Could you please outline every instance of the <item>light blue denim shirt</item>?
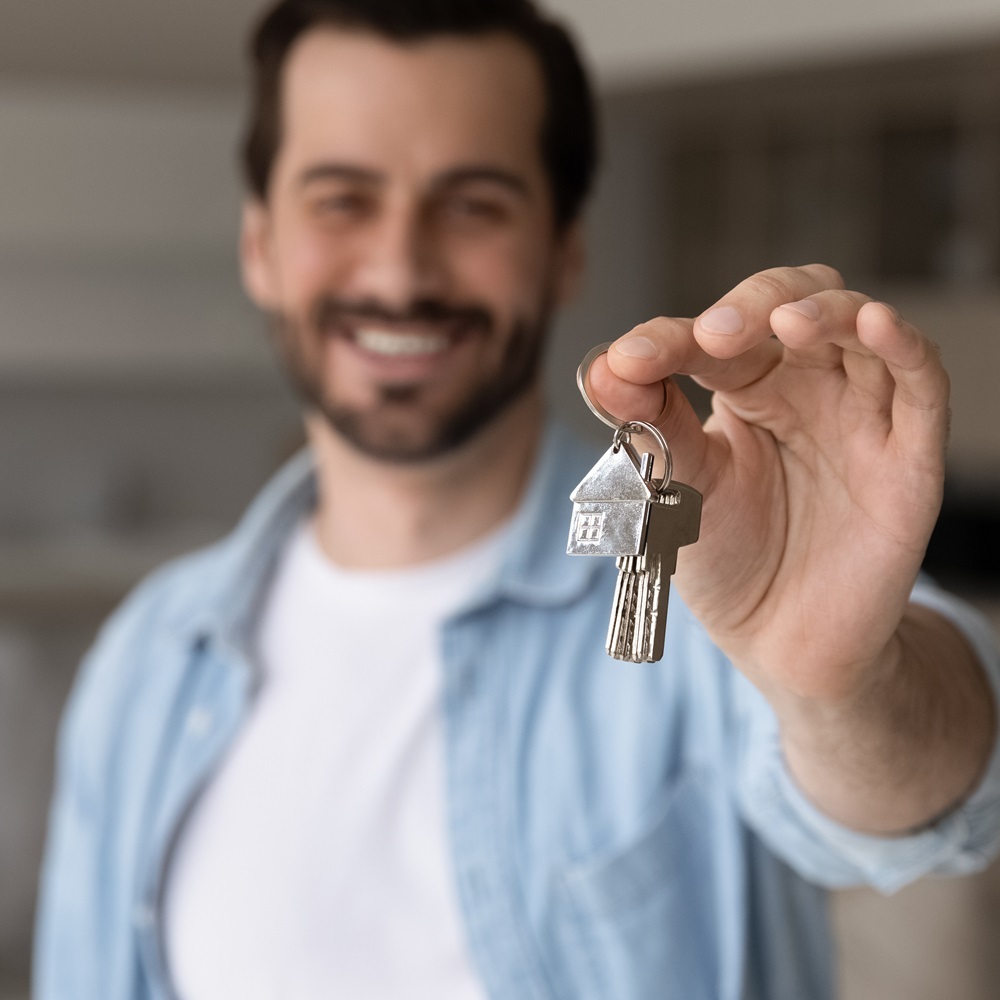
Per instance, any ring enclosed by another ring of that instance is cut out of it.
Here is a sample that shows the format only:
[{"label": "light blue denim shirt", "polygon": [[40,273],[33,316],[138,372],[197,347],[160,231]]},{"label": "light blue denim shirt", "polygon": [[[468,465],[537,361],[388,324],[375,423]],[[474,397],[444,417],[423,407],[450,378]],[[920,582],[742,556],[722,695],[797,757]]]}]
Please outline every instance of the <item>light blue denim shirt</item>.
[{"label": "light blue denim shirt", "polygon": [[[492,1000],[750,1000],[828,1000],[834,993],[823,887],[868,882],[888,892],[928,871],[968,872],[985,864],[1000,832],[1000,755],[995,751],[982,782],[965,804],[930,829],[896,840],[859,835],[822,816],[796,789],[783,766],[773,713],[712,643],[675,594],[671,603],[664,658],[658,664],[621,664],[606,657],[604,643],[615,577],[613,560],[565,556],[570,493],[596,456],[556,427],[548,429],[533,480],[512,523],[501,571],[448,623],[441,636],[449,836],[456,884],[472,959]],[[172,845],[185,816],[251,709],[259,677],[253,646],[254,627],[273,566],[290,531],[315,501],[315,481],[307,454],[285,468],[254,503],[235,532],[217,546],[166,567],[141,585],[104,628],[86,661],[64,719],[36,946],[37,1000],[134,1000],[172,996],[162,948],[161,904]],[[966,609],[923,584],[915,596],[950,616],[973,642],[998,689],[1000,657],[988,629]]]}]

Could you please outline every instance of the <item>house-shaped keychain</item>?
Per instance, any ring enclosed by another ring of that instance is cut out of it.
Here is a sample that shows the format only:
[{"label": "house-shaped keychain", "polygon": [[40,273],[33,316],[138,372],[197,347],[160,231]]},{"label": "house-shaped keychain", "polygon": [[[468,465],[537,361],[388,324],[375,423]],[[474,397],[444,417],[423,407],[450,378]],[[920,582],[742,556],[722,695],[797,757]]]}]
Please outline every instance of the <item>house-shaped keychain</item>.
[{"label": "house-shaped keychain", "polygon": [[653,460],[651,453],[644,454],[641,460],[629,442],[621,442],[608,450],[569,496],[574,505],[566,553],[573,555],[629,556],[642,554],[645,548],[650,506],[657,500],[657,489],[651,484]]}]

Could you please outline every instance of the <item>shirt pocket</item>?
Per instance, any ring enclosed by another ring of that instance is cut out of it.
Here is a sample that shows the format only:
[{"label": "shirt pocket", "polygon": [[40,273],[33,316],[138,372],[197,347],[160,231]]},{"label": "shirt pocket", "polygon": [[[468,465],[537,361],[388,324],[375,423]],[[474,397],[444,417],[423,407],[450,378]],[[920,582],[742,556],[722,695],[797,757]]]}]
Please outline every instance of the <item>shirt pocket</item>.
[{"label": "shirt pocket", "polygon": [[708,769],[692,769],[679,776],[664,792],[646,827],[622,849],[568,868],[556,880],[556,910],[568,978],[574,982],[573,997],[607,1000],[719,1000],[738,995],[739,959],[736,944],[742,924],[741,880],[738,871],[738,827],[716,776]]}]

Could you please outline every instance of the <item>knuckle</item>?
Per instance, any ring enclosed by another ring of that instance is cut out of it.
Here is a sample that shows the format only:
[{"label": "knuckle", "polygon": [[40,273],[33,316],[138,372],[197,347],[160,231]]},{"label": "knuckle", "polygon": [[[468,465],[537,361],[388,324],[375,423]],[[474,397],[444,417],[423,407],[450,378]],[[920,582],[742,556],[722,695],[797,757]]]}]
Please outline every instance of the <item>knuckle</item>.
[{"label": "knuckle", "polygon": [[787,301],[798,297],[793,291],[793,284],[791,278],[793,268],[776,268],[760,272],[748,278],[744,284],[744,288],[755,295],[771,300]]},{"label": "knuckle", "polygon": [[672,338],[689,328],[689,323],[687,324],[682,320],[676,318],[664,316],[658,316],[637,325],[629,332],[638,333],[660,340]]},{"label": "knuckle", "polygon": [[832,291],[845,291],[845,284],[842,275],[833,267],[823,264],[808,264],[799,266],[786,266],[767,269],[752,275],[741,285],[742,289],[765,298],[779,302],[794,301],[806,295],[825,290]]},{"label": "knuckle", "polygon": [[849,291],[843,288],[835,288],[828,291],[826,294],[830,301],[837,305],[850,309],[856,310],[862,305],[870,301],[868,297],[860,293]]},{"label": "knuckle", "polygon": [[678,318],[667,316],[658,316],[649,320],[644,324],[640,324],[640,326],[646,326],[667,331],[671,331],[682,326],[683,322]]},{"label": "knuckle", "polygon": [[804,265],[799,269],[818,278],[825,285],[827,285],[834,289],[844,289],[846,285],[843,277],[839,270],[829,265],[820,263],[812,263],[814,264]]}]

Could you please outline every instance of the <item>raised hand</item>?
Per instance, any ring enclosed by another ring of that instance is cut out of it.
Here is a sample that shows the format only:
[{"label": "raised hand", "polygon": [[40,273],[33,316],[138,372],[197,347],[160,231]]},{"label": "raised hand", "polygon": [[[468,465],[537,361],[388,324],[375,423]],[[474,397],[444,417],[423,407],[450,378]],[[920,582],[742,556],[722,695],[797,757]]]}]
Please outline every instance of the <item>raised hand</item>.
[{"label": "raised hand", "polygon": [[[948,380],[935,347],[891,308],[845,288],[837,271],[821,265],[769,270],[747,279],[696,320],[660,318],[638,326],[616,342],[591,368],[591,392],[612,414],[656,423],[671,444],[677,477],[704,493],[701,540],[680,552],[675,581],[686,602],[717,643],[779,709],[790,717],[802,706],[850,706],[887,680],[907,653],[900,625],[941,501],[948,418]],[[668,378],[685,372],[714,392],[712,415],[703,427],[680,390]]]}]

